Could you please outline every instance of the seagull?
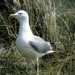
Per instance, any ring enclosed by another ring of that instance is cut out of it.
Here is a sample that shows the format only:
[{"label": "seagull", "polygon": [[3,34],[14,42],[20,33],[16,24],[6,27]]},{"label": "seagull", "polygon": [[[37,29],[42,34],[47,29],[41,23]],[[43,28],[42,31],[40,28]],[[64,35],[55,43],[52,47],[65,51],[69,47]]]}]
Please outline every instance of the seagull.
[{"label": "seagull", "polygon": [[27,58],[32,60],[35,59],[37,63],[37,75],[39,75],[39,58],[41,58],[41,57],[50,53],[56,52],[52,50],[52,45],[50,44],[51,43],[46,41],[40,37],[33,34],[29,24],[29,16],[27,12],[23,10],[20,10],[14,14],[10,14],[10,16],[8,17],[15,18],[19,21],[20,27],[19,28],[19,32],[18,36],[16,40],[16,46],[18,50],[21,54],[23,56]]}]

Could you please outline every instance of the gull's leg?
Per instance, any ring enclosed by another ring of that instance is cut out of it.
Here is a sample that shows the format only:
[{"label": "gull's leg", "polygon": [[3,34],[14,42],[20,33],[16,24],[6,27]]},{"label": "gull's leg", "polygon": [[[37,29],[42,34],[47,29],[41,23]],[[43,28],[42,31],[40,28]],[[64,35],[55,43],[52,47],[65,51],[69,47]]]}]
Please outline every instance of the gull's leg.
[{"label": "gull's leg", "polygon": [[37,75],[39,75],[39,58],[37,58]]}]

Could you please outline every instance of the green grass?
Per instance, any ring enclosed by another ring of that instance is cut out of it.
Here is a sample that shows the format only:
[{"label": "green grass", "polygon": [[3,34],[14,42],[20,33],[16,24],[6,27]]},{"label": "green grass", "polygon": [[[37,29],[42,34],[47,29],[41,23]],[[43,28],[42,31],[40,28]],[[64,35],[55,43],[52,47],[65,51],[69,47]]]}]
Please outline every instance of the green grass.
[{"label": "green grass", "polygon": [[54,46],[53,48],[56,52],[50,55],[47,55],[40,59],[40,75],[75,75],[75,2],[74,0],[70,1],[72,0],[65,1],[67,0],[60,1],[62,0],[52,0],[54,1],[48,0],[31,0],[33,1],[28,0],[24,0],[22,4],[21,5],[18,3],[20,6],[21,7],[17,7],[17,4],[14,4],[13,6],[7,2],[6,3],[7,7],[8,5],[8,10],[1,11],[0,14],[0,48],[0,74],[3,75],[34,75],[36,74],[36,70],[35,67],[36,63],[35,61],[33,62],[30,61],[24,57],[21,56],[16,48],[14,43],[18,33],[18,27],[19,29],[18,21],[15,19],[10,20],[10,18],[8,17],[10,14],[15,12],[21,9],[22,9],[28,12],[30,19],[30,25],[33,32],[35,34],[41,37],[47,41],[51,41],[53,42],[60,41],[61,43],[61,44],[56,46],[56,49]]}]

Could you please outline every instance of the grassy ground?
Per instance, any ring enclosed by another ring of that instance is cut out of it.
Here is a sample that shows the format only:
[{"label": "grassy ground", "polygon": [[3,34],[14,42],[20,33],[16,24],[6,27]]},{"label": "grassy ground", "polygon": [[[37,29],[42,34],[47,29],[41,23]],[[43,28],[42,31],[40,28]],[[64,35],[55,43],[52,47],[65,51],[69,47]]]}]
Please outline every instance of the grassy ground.
[{"label": "grassy ground", "polygon": [[[41,37],[47,41],[51,41],[54,42],[59,41],[62,43],[53,48],[56,52],[52,54],[44,56],[41,60],[40,58],[40,75],[75,75],[75,1],[73,0],[62,0],[64,1],[58,0],[31,0],[33,1],[27,0],[23,0],[23,3],[19,2],[17,4],[15,2],[13,5],[12,5],[7,2],[6,1],[7,10],[2,10],[0,13],[0,47],[0,75],[35,75],[36,73],[36,66],[35,68],[36,62],[32,62],[24,57],[21,56],[16,48],[14,43],[17,36],[18,32],[19,25],[17,20],[15,19],[10,20],[8,16],[9,16],[9,14],[13,13],[21,9],[26,10],[28,13],[30,17],[30,25],[32,29],[33,33]],[[19,7],[16,5],[19,4]]]}]

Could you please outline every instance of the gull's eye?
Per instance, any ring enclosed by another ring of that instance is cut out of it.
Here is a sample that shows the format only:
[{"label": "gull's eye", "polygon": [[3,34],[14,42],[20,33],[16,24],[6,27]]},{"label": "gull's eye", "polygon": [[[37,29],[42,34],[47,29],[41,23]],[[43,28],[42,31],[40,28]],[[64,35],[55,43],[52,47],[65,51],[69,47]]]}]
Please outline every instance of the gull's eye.
[{"label": "gull's eye", "polygon": [[21,15],[23,13],[18,13]]}]

